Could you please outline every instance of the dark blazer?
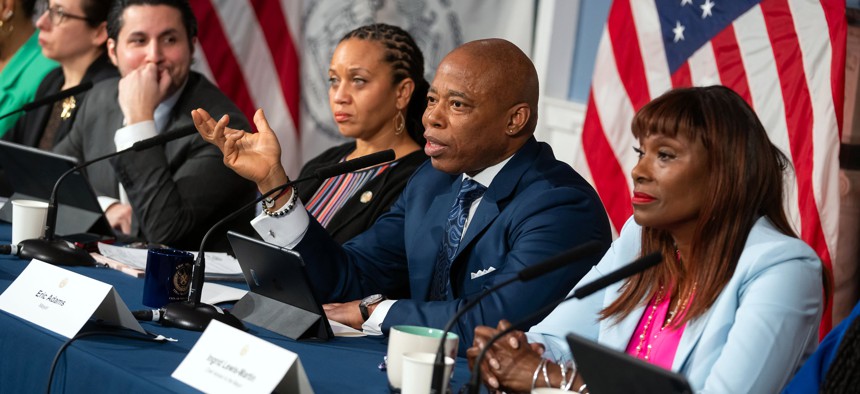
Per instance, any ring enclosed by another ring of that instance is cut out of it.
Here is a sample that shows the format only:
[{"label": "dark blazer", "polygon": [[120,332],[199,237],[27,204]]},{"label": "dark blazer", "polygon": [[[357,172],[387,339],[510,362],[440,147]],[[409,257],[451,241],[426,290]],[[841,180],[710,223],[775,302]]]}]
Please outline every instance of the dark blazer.
[{"label": "dark blazer", "polygon": [[[41,139],[53,107],[51,103],[28,112],[17,121],[14,127],[3,136],[4,140],[29,146],[36,147]],[[106,52],[90,65],[80,83],[89,82],[96,83],[103,80],[119,76],[115,67],[110,61]],[[58,93],[65,82],[62,68],[56,68],[47,74],[36,91],[35,99],[39,99],[51,94]],[[54,146],[68,134],[76,118],[84,99],[88,92],[83,92],[74,96],[77,104],[70,117],[59,124],[54,140]]]},{"label": "dark blazer", "polygon": [[[462,175],[450,175],[437,170],[428,162],[419,167],[396,202],[370,229],[340,247],[314,219],[301,241],[294,249],[304,257],[315,290],[323,301],[352,301],[374,293],[393,294],[407,292],[408,298],[398,300],[388,312],[382,328],[387,331],[392,325],[406,324],[441,328],[451,316],[467,302],[495,284],[513,277],[524,268],[538,263],[589,240],[599,240],[608,248],[611,241],[610,225],[601,203],[594,189],[568,165],[556,160],[549,146],[530,138],[502,169],[490,185],[471,220],[451,269],[452,301],[428,301],[429,289],[448,214],[462,181]],[[513,284],[504,288],[461,317],[453,329],[461,338],[460,355],[472,344],[474,328],[479,325],[495,326],[500,319],[519,320],[542,307],[565,296],[572,287],[600,258],[603,253],[597,253],[530,282]]]},{"label": "dark blazer", "polygon": [[[387,211],[394,202],[400,195],[408,180],[418,166],[428,159],[421,149],[399,159],[397,164],[368,182],[361,190],[357,190],[354,194],[331,219],[326,229],[337,242],[342,244],[369,228],[381,214]],[[300,178],[312,175],[317,169],[337,163],[344,157],[355,149],[356,143],[351,142],[328,149],[305,164],[300,173]],[[304,202],[310,201],[323,182],[322,180],[311,180],[299,187],[299,197]],[[372,197],[369,201],[361,202],[361,196],[367,192],[372,192]]]},{"label": "dark blazer", "polygon": [[[254,184],[240,177],[224,165],[222,155],[217,147],[204,141],[199,134],[195,133],[160,146],[138,152],[130,152],[88,167],[86,173],[97,194],[118,198],[118,185],[121,180],[128,195],[134,213],[132,234],[145,240],[181,248],[197,250],[204,233],[216,222],[252,200],[257,192]],[[114,134],[122,125],[124,117],[118,103],[118,79],[110,79],[97,84],[87,96],[68,137],[55,147],[56,152],[87,160],[115,152]],[[229,113],[232,128],[249,130],[249,124],[246,118],[229,99],[203,76],[192,71],[184,88],[170,115],[163,133],[194,126],[189,112],[197,108],[205,108],[217,117]],[[246,223],[253,217],[253,208],[236,221]],[[221,232],[213,237],[224,249],[227,243]]]}]

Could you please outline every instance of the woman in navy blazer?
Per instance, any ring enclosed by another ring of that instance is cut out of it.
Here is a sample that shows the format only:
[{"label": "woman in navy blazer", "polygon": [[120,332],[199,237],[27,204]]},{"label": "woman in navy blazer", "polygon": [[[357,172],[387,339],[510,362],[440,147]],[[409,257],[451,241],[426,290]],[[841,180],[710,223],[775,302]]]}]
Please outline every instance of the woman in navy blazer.
[{"label": "woman in navy blazer", "polygon": [[[582,300],[562,304],[527,334],[517,332],[495,343],[482,367],[487,386],[512,393],[548,385],[588,392],[587,384],[575,371],[564,336],[571,331],[593,339],[606,346],[685,375],[694,391],[719,393],[778,392],[817,344],[817,329],[822,307],[822,265],[812,249],[795,237],[783,209],[783,173],[788,160],[769,140],[755,113],[737,94],[722,86],[672,90],[643,107],[633,119],[632,130],[639,143],[637,164],[632,171],[634,214],[602,260],[580,283],[586,283],[655,250],[663,255],[663,263]],[[471,362],[490,336],[508,325],[503,320],[497,329],[477,327],[473,346],[468,352]],[[531,340],[531,346],[519,345]]]}]

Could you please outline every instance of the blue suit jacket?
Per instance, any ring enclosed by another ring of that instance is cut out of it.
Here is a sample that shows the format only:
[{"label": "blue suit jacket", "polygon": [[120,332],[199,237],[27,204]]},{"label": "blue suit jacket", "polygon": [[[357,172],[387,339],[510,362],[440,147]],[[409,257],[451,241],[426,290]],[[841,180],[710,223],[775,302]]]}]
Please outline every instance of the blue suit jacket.
[{"label": "blue suit jacket", "polygon": [[[821,263],[814,251],[801,240],[781,234],[766,218],[760,218],[750,231],[734,274],[709,310],[686,324],[671,369],[685,375],[696,393],[776,393],[785,385],[800,365],[815,349],[818,339],[818,328],[822,307]],[[569,350],[563,336],[572,331],[595,340],[599,343],[624,352],[644,312],[644,303],[622,320],[597,320],[597,313],[616,299],[624,282],[619,282],[582,300],[562,304],[528,333],[529,339],[547,344],[548,358],[569,359]],[[634,260],[640,252],[641,228],[630,218],[618,238],[601,261],[580,283],[586,283]]]},{"label": "blue suit jacket", "polygon": [[[611,240],[609,223],[598,196],[591,186],[567,165],[555,159],[550,147],[531,138],[507,163],[489,186],[469,225],[451,269],[452,301],[428,301],[429,288],[448,213],[460,187],[462,176],[446,174],[435,169],[428,162],[417,170],[396,202],[370,229],[341,247],[313,220],[303,239],[295,248],[306,259],[309,274],[321,299],[329,301],[352,301],[377,292],[399,298],[388,312],[382,327],[385,332],[393,325],[406,324],[441,328],[462,305],[496,283],[510,278],[526,267],[540,262],[589,240],[600,240],[608,247]],[[543,306],[564,296],[572,287],[599,259],[599,254],[578,261],[550,274],[526,283],[515,283],[488,297],[462,317],[454,328],[461,338],[461,355],[471,344],[476,325],[494,325],[502,318],[516,321]],[[492,268],[491,272],[473,279],[471,274]]]}]

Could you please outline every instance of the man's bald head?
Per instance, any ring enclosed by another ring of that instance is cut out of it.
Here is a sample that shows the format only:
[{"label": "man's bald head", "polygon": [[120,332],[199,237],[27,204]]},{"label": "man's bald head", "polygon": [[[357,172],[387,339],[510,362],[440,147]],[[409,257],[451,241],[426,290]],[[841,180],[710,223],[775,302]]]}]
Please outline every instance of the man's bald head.
[{"label": "man's bald head", "polygon": [[527,56],[512,43],[499,39],[489,39],[470,42],[459,47],[447,55],[440,64],[428,93],[428,103],[423,119],[426,141],[425,151],[436,169],[451,174],[464,173],[473,175],[512,156],[533,136],[537,119],[538,83],[536,71]]},{"label": "man's bald head", "polygon": [[465,43],[448,54],[442,63],[449,57],[462,57],[465,61],[473,63],[475,89],[486,90],[495,98],[509,106],[519,103],[526,103],[531,109],[531,118],[525,131],[529,133],[533,132],[536,125],[539,91],[539,83],[536,70],[532,62],[522,50],[511,42],[503,39],[493,38],[472,41]]}]

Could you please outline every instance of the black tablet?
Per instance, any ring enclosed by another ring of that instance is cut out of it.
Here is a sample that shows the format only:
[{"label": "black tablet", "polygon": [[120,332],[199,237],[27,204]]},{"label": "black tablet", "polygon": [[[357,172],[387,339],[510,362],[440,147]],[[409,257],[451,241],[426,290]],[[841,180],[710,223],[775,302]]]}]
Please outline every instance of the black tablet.
[{"label": "black tablet", "polygon": [[[14,192],[8,200],[25,199],[48,201],[57,179],[65,172],[77,165],[77,159],[30,147],[0,140],[0,165],[4,170],[7,181]],[[113,237],[114,234],[101,209],[93,189],[82,173],[76,172],[68,176],[59,187],[57,197],[58,205],[58,214],[55,232],[58,236],[79,236],[83,234],[89,234]],[[5,204],[0,211],[0,220],[12,222],[11,204]]]},{"label": "black tablet", "polygon": [[241,319],[279,333],[294,339],[327,339],[333,337],[332,330],[321,304],[314,293],[301,256],[296,252],[237,233],[229,231],[227,237],[238,261],[250,291],[246,296],[235,305],[231,312]]},{"label": "black tablet", "polygon": [[593,394],[633,394],[637,393],[648,394],[654,393],[677,394],[684,394],[693,392],[688,382],[684,376],[599,344],[593,341],[571,333],[566,337],[578,370],[588,387],[588,391]]}]

